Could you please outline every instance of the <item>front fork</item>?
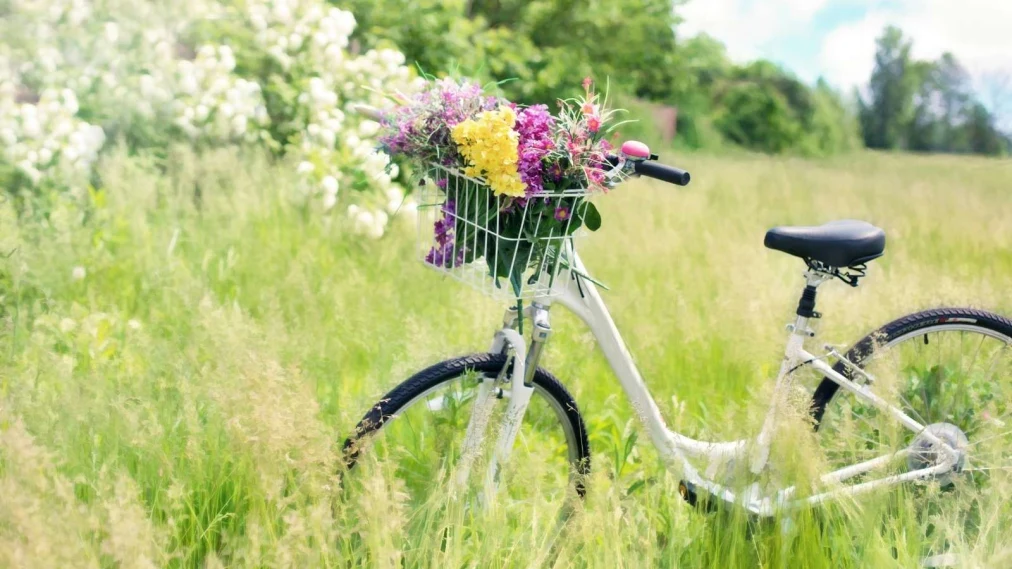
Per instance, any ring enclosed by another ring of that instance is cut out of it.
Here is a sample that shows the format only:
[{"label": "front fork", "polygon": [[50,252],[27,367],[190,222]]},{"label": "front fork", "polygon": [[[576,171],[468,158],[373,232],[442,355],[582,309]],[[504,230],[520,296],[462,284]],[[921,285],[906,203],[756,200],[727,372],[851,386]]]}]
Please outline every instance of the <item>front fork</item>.
[{"label": "front fork", "polygon": [[[491,495],[498,486],[500,466],[508,461],[527,408],[534,390],[534,377],[542,353],[551,333],[548,306],[534,303],[524,310],[524,315],[533,324],[530,345],[526,346],[523,338],[517,330],[520,319],[520,313],[517,307],[509,307],[504,315],[503,328],[494,335],[491,352],[505,354],[513,348],[512,373],[509,378],[509,402],[501,423],[494,454],[490,461],[485,480],[486,495]],[[509,362],[495,379],[484,378],[480,386],[465,437],[461,462],[458,467],[456,478],[459,485],[463,484],[469,476],[471,465],[481,448],[496,400],[504,397]]]}]

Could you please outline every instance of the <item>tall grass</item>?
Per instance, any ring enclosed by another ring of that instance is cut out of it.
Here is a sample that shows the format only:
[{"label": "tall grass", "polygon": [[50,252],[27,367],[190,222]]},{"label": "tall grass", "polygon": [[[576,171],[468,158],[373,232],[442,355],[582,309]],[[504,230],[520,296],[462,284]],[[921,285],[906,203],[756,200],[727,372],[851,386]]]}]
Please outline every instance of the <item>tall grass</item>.
[{"label": "tall grass", "polygon": [[[737,511],[699,512],[677,498],[678,475],[664,470],[646,443],[624,452],[639,426],[587,332],[568,314],[554,314],[556,333],[543,361],[575,394],[588,420],[595,463],[587,499],[565,526],[539,520],[537,508],[516,514],[463,512],[437,499],[420,514],[409,510],[389,480],[371,480],[355,495],[343,491],[338,479],[339,443],[370,404],[416,369],[446,357],[485,349],[503,308],[427,270],[414,259],[414,229],[407,219],[379,242],[345,234],[343,219],[323,220],[287,200],[293,168],[274,166],[256,156],[221,152],[199,157],[180,151],[164,166],[116,155],[101,165],[102,188],[84,208],[56,203],[48,214],[19,219],[9,202],[0,206],[0,567],[286,566],[477,567],[902,567],[918,565],[925,522],[916,512],[916,491],[902,488],[769,522],[755,522]],[[750,429],[775,369],[804,269],[800,261],[762,248],[762,234],[771,225],[860,217],[881,225],[889,235],[887,250],[858,289],[828,284],[820,298],[821,340],[844,345],[901,313],[942,304],[972,305],[1012,314],[1012,163],[982,159],[861,154],[815,162],[787,158],[686,156],[681,165],[693,171],[694,183],[685,190],[647,182],[630,183],[600,201],[606,227],[580,245],[587,265],[612,289],[604,295],[669,423],[704,438],[739,436]],[[949,542],[967,566],[1008,566],[1012,552],[1005,536],[1012,525],[1000,505],[1012,497],[1012,485],[993,488],[981,514],[988,524],[968,539],[955,532]],[[803,463],[806,435],[799,430],[785,454]],[[409,518],[422,515],[426,531],[407,532]]]}]

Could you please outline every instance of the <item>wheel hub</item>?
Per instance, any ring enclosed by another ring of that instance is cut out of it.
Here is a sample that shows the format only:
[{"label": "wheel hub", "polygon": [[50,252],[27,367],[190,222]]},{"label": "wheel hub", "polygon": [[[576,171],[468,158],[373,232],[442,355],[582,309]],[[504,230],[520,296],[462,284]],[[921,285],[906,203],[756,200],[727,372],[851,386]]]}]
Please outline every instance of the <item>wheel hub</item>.
[{"label": "wheel hub", "polygon": [[964,468],[967,458],[968,439],[964,432],[957,426],[949,423],[936,423],[927,426],[924,431],[916,436],[909,448],[908,467],[911,471],[929,468],[947,462],[948,454],[941,445],[932,441],[925,433],[929,433],[956,451],[957,459],[950,469],[936,474],[932,477],[944,485],[950,484],[955,476]]}]

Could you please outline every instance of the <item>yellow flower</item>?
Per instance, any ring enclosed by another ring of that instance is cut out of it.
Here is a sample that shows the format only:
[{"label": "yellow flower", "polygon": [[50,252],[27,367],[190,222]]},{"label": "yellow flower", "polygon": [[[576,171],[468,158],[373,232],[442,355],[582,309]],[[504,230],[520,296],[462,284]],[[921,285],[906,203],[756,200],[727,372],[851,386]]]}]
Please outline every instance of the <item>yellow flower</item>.
[{"label": "yellow flower", "polygon": [[457,124],[451,130],[451,136],[457,145],[466,162],[464,173],[469,176],[484,178],[495,194],[521,197],[525,196],[526,186],[521,180],[517,167],[518,159],[518,136],[514,129],[516,118],[515,112],[509,106],[501,106],[493,111],[486,111],[479,114],[476,119],[470,119]]}]

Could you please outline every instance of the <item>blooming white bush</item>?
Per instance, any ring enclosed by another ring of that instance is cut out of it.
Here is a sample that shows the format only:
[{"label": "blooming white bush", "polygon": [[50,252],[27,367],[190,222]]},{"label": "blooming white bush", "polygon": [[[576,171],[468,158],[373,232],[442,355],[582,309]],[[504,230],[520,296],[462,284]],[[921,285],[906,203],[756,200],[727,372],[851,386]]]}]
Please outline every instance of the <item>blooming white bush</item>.
[{"label": "blooming white bush", "polygon": [[215,142],[238,140],[256,142],[269,135],[261,129],[270,122],[261,95],[261,89],[259,83],[238,77],[233,74],[236,64],[231,48],[226,45],[214,46],[205,44],[198,51],[193,61],[183,60],[176,62],[175,95],[172,103],[174,122],[186,135],[195,140],[202,138]]},{"label": "blooming white bush", "polygon": [[292,117],[298,127],[293,142],[302,158],[297,169],[304,181],[303,196],[319,199],[323,210],[328,211],[335,206],[342,188],[367,189],[372,197],[354,205],[360,214],[352,226],[366,235],[380,237],[387,222],[389,201],[382,198],[392,191],[404,193],[392,180],[399,174],[387,155],[376,151],[379,124],[352,113],[350,107],[358,102],[382,107],[386,102],[383,92],[407,92],[416,88],[419,81],[404,64],[404,55],[392,50],[373,50],[355,57],[346,51],[356,21],[350,12],[328,6],[319,0],[256,0],[249,3],[246,12],[250,27],[256,31],[257,43],[288,79],[287,83],[299,86],[301,92],[287,108],[276,110],[279,114]]},{"label": "blooming white bush", "polygon": [[104,142],[105,136],[101,128],[76,118],[79,106],[75,95],[69,88],[58,91],[51,89],[44,90],[36,104],[17,102],[12,84],[8,82],[0,86],[0,142],[2,146],[2,158],[36,186],[45,178],[61,182],[76,188],[87,176]]},{"label": "blooming white bush", "polygon": [[357,212],[348,218],[348,226],[370,237],[381,237],[392,213],[414,211],[414,204],[394,180],[400,175],[388,156],[376,150],[379,125],[350,111],[359,102],[383,107],[388,92],[411,92],[419,82],[398,51],[380,49],[357,55],[348,50],[356,23],[353,15],[322,0],[249,0],[242,2],[203,0],[151,3],[134,0],[21,0],[14,2],[11,16],[0,22],[0,142],[4,147],[0,160],[20,172],[36,188],[48,180],[71,191],[81,187],[106,139],[124,136],[129,144],[153,148],[179,140],[201,145],[254,144],[293,156],[302,183],[291,195],[315,204],[323,212],[331,212],[341,200]]}]

